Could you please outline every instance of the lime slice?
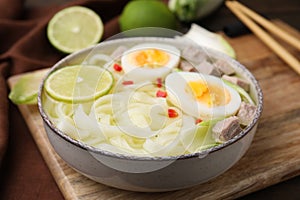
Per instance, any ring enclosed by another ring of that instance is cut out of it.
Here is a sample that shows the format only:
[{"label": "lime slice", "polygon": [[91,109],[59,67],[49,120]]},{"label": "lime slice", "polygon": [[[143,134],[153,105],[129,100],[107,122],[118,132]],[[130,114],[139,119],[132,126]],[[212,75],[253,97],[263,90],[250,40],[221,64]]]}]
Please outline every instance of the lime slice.
[{"label": "lime slice", "polygon": [[22,76],[16,83],[12,88],[9,94],[9,98],[13,103],[18,104],[36,104],[37,102],[37,98],[39,87],[44,77],[49,70],[50,69],[45,69],[29,73]]},{"label": "lime slice", "polygon": [[95,12],[88,8],[79,6],[72,6],[64,9],[55,14],[48,24],[47,31],[47,35],[50,42],[54,47],[61,51],[65,53],[71,53],[76,51],[90,46],[95,44],[100,41],[103,34],[103,24],[101,19]]},{"label": "lime slice", "polygon": [[81,103],[90,101],[95,99],[109,92],[112,87],[113,83],[113,78],[112,74],[108,71],[100,67],[91,65],[75,65],[61,68],[57,70],[50,74],[48,78],[46,79],[44,87],[45,87],[47,93],[53,98],[57,100],[69,103]]}]

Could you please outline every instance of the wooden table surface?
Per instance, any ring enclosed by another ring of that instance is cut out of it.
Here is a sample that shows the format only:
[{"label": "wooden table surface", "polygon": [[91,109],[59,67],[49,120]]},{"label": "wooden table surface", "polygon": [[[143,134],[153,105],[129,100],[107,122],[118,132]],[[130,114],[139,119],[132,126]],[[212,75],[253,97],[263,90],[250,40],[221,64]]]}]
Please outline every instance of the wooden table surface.
[{"label": "wooden table surface", "polygon": [[[20,113],[16,106],[11,105],[11,109],[10,120],[12,125],[10,128],[10,140],[7,155],[1,170],[0,183],[0,199],[44,199],[61,200],[63,197],[55,182],[36,145],[33,140],[29,131]],[[270,18],[275,18],[280,19],[300,31],[300,0],[240,0],[245,4]],[[240,198],[243,199],[300,199],[300,176],[292,179]],[[216,31],[222,30],[225,25],[231,24],[237,22],[237,19],[223,6],[212,16],[199,22],[199,24],[211,30]],[[31,0],[31,6],[38,1]]]}]

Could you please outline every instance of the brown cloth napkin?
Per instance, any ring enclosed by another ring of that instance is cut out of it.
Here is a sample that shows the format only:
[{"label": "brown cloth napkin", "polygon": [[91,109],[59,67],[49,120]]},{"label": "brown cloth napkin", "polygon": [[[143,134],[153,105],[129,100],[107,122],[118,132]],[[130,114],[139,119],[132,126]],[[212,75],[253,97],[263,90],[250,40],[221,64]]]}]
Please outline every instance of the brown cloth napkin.
[{"label": "brown cloth napkin", "polygon": [[17,109],[12,109],[13,104],[7,98],[9,90],[6,81],[9,76],[41,68],[50,67],[65,55],[54,49],[48,41],[46,35],[46,31],[47,23],[56,12],[68,6],[79,5],[85,6],[97,12],[102,19],[105,26],[104,29],[104,39],[111,36],[119,31],[117,17],[121,12],[125,4],[129,0],[81,0],[71,1],[63,5],[49,6],[38,8],[25,8],[25,0],[1,0],[0,3],[0,93],[2,97],[0,100],[0,167],[8,144],[10,126],[17,126],[17,124],[9,121],[9,114]]}]

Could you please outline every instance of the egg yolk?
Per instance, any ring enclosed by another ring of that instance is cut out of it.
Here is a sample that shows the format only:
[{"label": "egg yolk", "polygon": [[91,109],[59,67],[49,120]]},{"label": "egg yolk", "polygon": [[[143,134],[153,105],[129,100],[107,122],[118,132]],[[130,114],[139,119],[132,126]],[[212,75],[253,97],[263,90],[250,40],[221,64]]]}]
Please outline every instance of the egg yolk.
[{"label": "egg yolk", "polygon": [[130,56],[131,58],[130,63],[132,63],[140,67],[144,67],[144,66],[152,68],[158,68],[166,65],[168,62],[170,58],[168,57],[170,57],[166,52],[156,49],[145,49],[147,50],[142,50],[134,52]]},{"label": "egg yolk", "polygon": [[221,86],[210,84],[212,85],[209,85],[203,81],[201,80],[197,80],[199,81],[190,81],[188,82],[188,86],[192,92],[192,96],[199,102],[203,103],[204,104],[208,107],[212,107],[221,106],[228,104],[230,100],[230,95],[228,91],[224,88],[219,87]]}]

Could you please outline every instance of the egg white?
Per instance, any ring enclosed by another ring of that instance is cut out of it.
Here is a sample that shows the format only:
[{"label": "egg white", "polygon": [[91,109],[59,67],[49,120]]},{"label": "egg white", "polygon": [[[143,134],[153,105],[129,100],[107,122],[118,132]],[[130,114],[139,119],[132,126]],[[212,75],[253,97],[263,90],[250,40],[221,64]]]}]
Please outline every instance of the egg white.
[{"label": "egg white", "polygon": [[[163,79],[170,73],[172,69],[177,67],[179,63],[180,59],[180,50],[179,50],[175,47],[166,44],[152,43],[142,43],[144,44],[139,44],[131,48],[123,53],[121,60],[121,64],[123,68],[125,75],[127,79],[132,79],[137,82],[139,82],[145,80],[154,81],[158,79],[156,78],[161,78]],[[155,68],[151,68],[146,66],[139,66],[135,63],[131,62],[133,55],[134,52],[139,51],[146,50],[149,49],[157,49],[162,51],[168,54],[169,58],[168,62],[163,66]]]},{"label": "egg white", "polygon": [[[182,109],[183,112],[196,118],[200,118],[204,120],[212,119],[217,118],[224,117],[236,114],[240,106],[241,102],[241,98],[239,94],[233,89],[225,84],[221,79],[214,76],[197,73],[191,72],[177,72],[169,74],[166,78],[165,84],[168,94],[168,98],[171,103],[178,107]],[[186,89],[187,82],[201,80],[210,85],[214,85],[221,88],[223,90],[227,90],[230,96],[230,100],[227,104],[223,105],[213,106],[210,107],[203,103],[196,100],[192,93]]]}]

